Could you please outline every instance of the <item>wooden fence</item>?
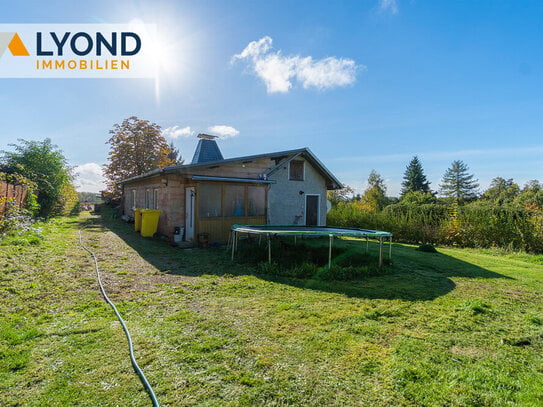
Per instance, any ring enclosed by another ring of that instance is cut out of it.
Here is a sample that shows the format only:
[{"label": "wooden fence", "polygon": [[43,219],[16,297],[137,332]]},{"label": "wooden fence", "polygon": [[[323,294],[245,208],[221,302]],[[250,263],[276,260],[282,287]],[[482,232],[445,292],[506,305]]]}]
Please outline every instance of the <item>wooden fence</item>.
[{"label": "wooden fence", "polygon": [[5,182],[7,181],[0,180],[0,218],[2,218],[4,214],[7,209],[7,202],[14,201],[18,207],[22,207],[25,205],[28,193],[28,189],[25,185],[21,185]]}]

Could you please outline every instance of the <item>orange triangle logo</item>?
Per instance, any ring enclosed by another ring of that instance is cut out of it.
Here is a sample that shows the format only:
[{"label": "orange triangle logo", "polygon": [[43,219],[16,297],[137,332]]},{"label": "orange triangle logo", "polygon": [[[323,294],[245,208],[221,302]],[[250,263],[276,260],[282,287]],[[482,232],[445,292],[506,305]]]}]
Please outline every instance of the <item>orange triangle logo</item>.
[{"label": "orange triangle logo", "polygon": [[21,39],[17,33],[15,33],[13,37],[8,46],[13,56],[28,56],[30,55],[27,49]]}]

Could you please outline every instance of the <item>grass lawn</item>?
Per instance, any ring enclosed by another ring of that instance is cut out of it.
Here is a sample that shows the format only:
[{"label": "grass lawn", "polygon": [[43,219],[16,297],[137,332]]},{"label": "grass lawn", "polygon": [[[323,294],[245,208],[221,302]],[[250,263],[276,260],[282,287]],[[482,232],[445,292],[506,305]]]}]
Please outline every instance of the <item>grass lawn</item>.
[{"label": "grass lawn", "polygon": [[249,406],[304,406],[357,405],[380,406],[460,406],[543,405],[543,256],[439,247],[439,253],[423,253],[407,245],[394,245],[393,262],[386,273],[344,282],[278,277],[259,273],[253,265],[232,263],[227,252],[221,249],[180,250],[158,240],[142,239],[131,227],[109,217],[107,211],[103,217],[61,218],[48,223],[41,244],[0,246],[0,406],[147,406],[151,403],[131,366],[124,334],[111,309],[101,298],[89,255],[77,245],[78,228],[85,223],[84,240],[97,255],[106,289],[126,321],[134,341],[136,357],[163,406]]}]

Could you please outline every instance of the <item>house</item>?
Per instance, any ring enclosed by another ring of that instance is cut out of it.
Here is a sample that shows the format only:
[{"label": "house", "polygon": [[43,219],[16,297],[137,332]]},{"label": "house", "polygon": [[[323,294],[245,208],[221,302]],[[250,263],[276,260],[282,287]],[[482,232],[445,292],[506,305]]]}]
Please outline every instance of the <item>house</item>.
[{"label": "house", "polygon": [[162,168],[121,181],[123,196],[122,206],[125,214],[133,215],[133,208],[163,209],[159,222],[158,232],[171,237],[176,227],[184,229],[184,240],[192,241],[201,233],[208,233],[210,242],[227,241],[232,224],[276,224],[325,225],[327,209],[326,191],[342,188],[342,184],[326,168],[308,148],[226,159],[223,158],[214,136],[198,134],[199,141],[191,164]]}]

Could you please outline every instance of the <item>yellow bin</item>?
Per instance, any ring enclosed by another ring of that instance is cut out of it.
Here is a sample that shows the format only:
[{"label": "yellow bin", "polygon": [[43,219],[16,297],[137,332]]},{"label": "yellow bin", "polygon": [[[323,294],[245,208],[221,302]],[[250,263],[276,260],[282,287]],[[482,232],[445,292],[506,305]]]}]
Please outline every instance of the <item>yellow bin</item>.
[{"label": "yellow bin", "polygon": [[141,228],[141,236],[146,237],[151,237],[157,232],[159,217],[163,210],[144,209],[141,211],[142,215]]},{"label": "yellow bin", "polygon": [[142,218],[141,213],[142,209],[141,208],[137,208],[135,209],[134,210],[134,230],[136,231],[140,231],[141,229],[141,220]]}]

